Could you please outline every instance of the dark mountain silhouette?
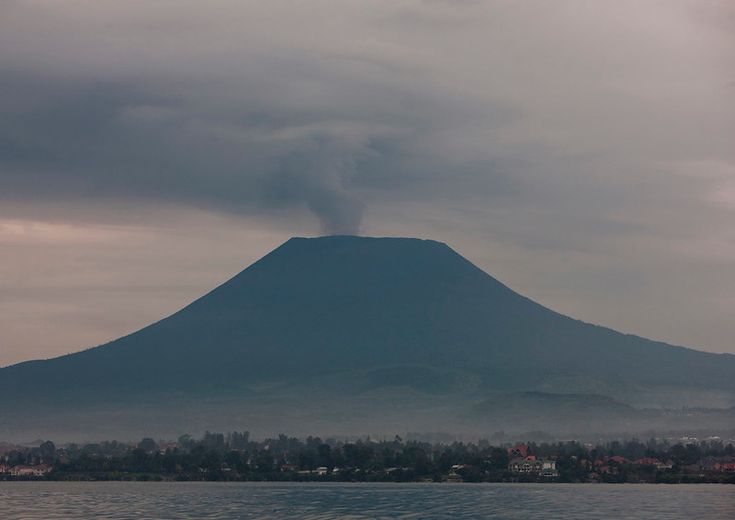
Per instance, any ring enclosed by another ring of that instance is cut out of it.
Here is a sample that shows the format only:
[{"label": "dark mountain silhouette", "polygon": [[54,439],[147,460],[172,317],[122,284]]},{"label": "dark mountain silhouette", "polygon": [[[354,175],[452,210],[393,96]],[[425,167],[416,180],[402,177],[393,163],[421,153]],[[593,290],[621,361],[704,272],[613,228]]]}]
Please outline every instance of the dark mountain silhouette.
[{"label": "dark mountain silhouette", "polygon": [[[735,356],[711,354],[643,339],[565,317],[516,293],[441,243],[430,240],[334,236],[313,239],[293,238],[227,282],[171,316],[130,335],[92,349],[49,360],[26,362],[0,370],[0,411],[13,418],[12,432],[24,430],[31,409],[59,417],[45,424],[98,424],[102,413],[109,428],[138,421],[164,432],[187,426],[198,427],[197,418],[228,417],[293,431],[288,420],[297,411],[299,429],[339,427],[340,422],[359,428],[361,418],[390,415],[385,406],[398,413],[395,426],[415,430],[420,409],[434,419],[439,409],[445,418],[492,407],[486,403],[499,393],[539,391],[549,394],[599,394],[626,404],[603,406],[627,413],[630,406],[735,405]],[[547,399],[549,409],[557,402]]]}]

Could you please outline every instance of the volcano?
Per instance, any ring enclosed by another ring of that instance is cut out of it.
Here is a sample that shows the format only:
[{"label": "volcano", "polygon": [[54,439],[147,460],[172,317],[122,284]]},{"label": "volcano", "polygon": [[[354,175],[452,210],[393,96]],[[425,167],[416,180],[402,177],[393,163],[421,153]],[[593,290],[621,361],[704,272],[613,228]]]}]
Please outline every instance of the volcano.
[{"label": "volcano", "polygon": [[[110,343],[58,358],[21,363],[0,370],[0,436],[85,436],[194,433],[205,428],[242,429],[272,433],[364,433],[394,431],[478,431],[500,426],[512,429],[515,423],[541,430],[650,427],[653,416],[665,427],[686,426],[687,414],[673,414],[680,423],[671,425],[671,408],[709,407],[706,416],[715,428],[732,420],[735,401],[735,355],[706,353],[625,334],[560,315],[518,294],[440,242],[419,239],[331,236],[291,239],[225,283],[169,317]],[[554,424],[556,403],[566,403],[563,424]],[[575,424],[573,409],[584,410]],[[702,427],[702,416],[690,419]]]}]

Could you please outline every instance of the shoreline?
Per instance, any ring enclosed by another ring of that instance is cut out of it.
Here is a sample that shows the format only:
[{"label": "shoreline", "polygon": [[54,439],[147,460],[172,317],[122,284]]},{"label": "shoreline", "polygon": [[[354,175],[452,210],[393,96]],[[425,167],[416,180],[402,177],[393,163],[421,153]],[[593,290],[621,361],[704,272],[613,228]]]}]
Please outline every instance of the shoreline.
[{"label": "shoreline", "polygon": [[549,487],[584,486],[595,487],[599,486],[622,487],[651,487],[658,486],[662,487],[681,486],[722,486],[727,487],[735,484],[735,482],[717,482],[713,481],[699,482],[539,482],[513,482],[509,481],[501,482],[493,481],[471,482],[427,481],[338,481],[274,480],[238,480],[222,481],[165,479],[157,480],[121,480],[109,479],[105,480],[37,479],[0,479],[0,485],[38,483],[51,484],[145,484],[161,485],[166,484],[187,485],[200,484],[223,485],[268,485],[327,486],[351,485],[355,487],[384,486],[394,485],[405,486],[432,486],[449,487],[460,486],[481,487],[486,485],[515,487],[538,486]]},{"label": "shoreline", "polygon": [[685,475],[680,478],[672,477],[648,480],[620,480],[582,481],[555,479],[547,479],[461,480],[448,478],[440,479],[420,479],[410,480],[372,479],[356,480],[352,479],[282,478],[203,479],[185,478],[170,475],[152,474],[100,475],[73,475],[67,474],[44,477],[10,477],[0,478],[0,483],[17,482],[98,483],[184,483],[240,484],[244,483],[257,484],[353,484],[357,485],[390,484],[437,484],[446,485],[469,484],[536,485],[616,485],[702,485],[706,484],[729,485],[735,484],[735,475],[717,476],[705,476],[694,478]]}]

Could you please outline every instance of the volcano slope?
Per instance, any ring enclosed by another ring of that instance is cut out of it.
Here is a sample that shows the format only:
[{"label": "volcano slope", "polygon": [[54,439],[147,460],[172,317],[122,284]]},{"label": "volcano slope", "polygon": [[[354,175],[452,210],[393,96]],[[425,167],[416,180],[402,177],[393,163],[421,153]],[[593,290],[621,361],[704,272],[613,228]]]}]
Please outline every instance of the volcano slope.
[{"label": "volcano slope", "polygon": [[[500,426],[552,431],[621,429],[626,431],[735,426],[735,356],[701,352],[620,333],[563,316],[516,293],[442,243],[420,239],[332,236],[311,239],[293,238],[217,288],[171,316],[107,344],[54,359],[26,362],[0,370],[0,437],[88,437],[192,433],[207,429],[245,429],[266,433],[367,433],[420,431],[482,432]],[[682,407],[706,407],[710,410],[671,412]]]}]

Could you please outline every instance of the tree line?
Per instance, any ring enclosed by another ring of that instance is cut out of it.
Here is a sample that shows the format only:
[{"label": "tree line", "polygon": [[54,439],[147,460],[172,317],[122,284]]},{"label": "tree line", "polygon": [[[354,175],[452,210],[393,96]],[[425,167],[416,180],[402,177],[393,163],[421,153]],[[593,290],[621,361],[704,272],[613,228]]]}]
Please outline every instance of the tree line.
[{"label": "tree line", "polygon": [[[262,440],[253,440],[248,432],[213,433],[208,431],[200,439],[185,434],[173,443],[146,438],[134,444],[114,441],[57,447],[49,440],[36,448],[17,449],[6,454],[4,463],[9,466],[25,464],[48,464],[54,467],[48,478],[62,479],[211,480],[258,480],[441,481],[452,475],[466,481],[538,480],[534,475],[515,475],[509,472],[509,460],[515,456],[510,445],[491,445],[489,441],[440,443],[405,440],[400,437],[378,440],[367,438],[350,441],[309,437],[302,439],[283,435]],[[525,443],[527,454],[555,461],[559,476],[554,481],[583,482],[590,478],[602,461],[607,469],[601,481],[664,481],[687,476],[693,466],[706,459],[735,460],[735,447],[718,440],[683,444],[653,438],[645,442],[634,440],[614,441],[592,446],[575,441],[561,442]],[[655,459],[669,465],[665,470],[636,467],[633,462],[640,459]]]}]

